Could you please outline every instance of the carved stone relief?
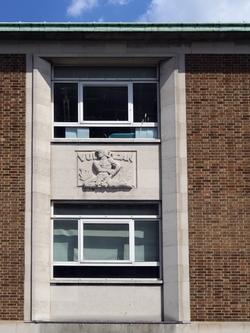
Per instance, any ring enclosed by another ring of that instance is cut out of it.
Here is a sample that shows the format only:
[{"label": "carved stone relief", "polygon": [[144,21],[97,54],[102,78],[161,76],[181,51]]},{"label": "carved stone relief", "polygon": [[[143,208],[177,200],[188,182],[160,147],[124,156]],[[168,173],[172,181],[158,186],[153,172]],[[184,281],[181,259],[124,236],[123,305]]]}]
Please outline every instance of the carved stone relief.
[{"label": "carved stone relief", "polygon": [[78,186],[82,186],[84,188],[96,188],[131,189],[136,186],[136,152],[112,151],[101,149],[93,151],[77,151],[78,169]]}]

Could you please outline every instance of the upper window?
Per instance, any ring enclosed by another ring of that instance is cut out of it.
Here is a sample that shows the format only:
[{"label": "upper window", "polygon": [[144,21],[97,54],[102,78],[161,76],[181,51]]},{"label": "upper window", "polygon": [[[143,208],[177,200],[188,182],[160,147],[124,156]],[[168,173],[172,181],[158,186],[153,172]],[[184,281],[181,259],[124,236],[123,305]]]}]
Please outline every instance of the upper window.
[{"label": "upper window", "polygon": [[77,67],[54,67],[54,138],[158,138],[158,101],[157,72],[155,67]]}]

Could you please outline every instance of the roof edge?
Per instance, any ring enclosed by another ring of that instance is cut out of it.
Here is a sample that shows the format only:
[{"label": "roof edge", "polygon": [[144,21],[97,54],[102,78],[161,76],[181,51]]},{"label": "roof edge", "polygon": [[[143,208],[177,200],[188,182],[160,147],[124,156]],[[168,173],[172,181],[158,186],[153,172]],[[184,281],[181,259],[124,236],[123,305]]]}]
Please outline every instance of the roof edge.
[{"label": "roof edge", "polygon": [[245,22],[239,23],[202,23],[188,22],[184,23],[164,22],[155,23],[147,22],[141,22],[137,23],[131,22],[0,22],[0,32],[250,32],[250,23]]}]

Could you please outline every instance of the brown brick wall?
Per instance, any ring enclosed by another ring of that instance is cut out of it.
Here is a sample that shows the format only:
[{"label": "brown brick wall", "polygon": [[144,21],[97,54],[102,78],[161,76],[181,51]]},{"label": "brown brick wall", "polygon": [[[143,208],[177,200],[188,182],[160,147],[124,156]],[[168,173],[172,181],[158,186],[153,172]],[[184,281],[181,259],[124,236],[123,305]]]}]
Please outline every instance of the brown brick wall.
[{"label": "brown brick wall", "polygon": [[186,55],[187,120],[189,216],[191,309],[191,320],[196,321],[249,321],[250,317],[250,55]]},{"label": "brown brick wall", "polygon": [[1,195],[0,238],[0,320],[23,320],[24,283],[24,232],[25,188],[25,64],[26,60],[25,55],[0,55],[0,149],[1,153],[0,158],[0,191]]}]

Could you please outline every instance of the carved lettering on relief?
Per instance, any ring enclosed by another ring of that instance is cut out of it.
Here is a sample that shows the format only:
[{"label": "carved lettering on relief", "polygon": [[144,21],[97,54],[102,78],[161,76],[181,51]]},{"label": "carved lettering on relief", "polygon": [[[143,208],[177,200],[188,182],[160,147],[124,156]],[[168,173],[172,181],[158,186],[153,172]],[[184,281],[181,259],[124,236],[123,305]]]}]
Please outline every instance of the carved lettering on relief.
[{"label": "carved lettering on relief", "polygon": [[77,153],[78,161],[78,186],[83,186],[83,188],[112,188],[116,189],[123,188],[130,189],[135,187],[136,182],[135,178],[136,172],[135,173],[136,153],[134,152],[110,151],[102,149],[99,149],[94,151],[80,152]]}]

